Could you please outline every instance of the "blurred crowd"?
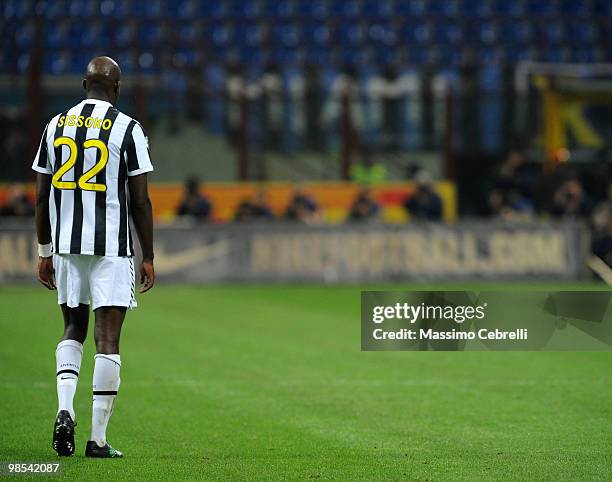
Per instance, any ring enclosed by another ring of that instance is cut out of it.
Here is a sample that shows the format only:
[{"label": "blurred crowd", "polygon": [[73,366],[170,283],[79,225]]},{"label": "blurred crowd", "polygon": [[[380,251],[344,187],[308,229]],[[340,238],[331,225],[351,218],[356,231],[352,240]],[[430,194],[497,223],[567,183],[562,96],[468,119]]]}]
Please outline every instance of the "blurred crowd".
[{"label": "blurred crowd", "polygon": [[[489,218],[510,222],[527,222],[537,219],[575,219],[587,223],[592,233],[592,251],[612,267],[612,168],[610,163],[603,161],[582,171],[565,164],[546,172],[539,163],[531,163],[524,154],[514,150],[496,168],[484,188],[486,203],[483,213]],[[235,223],[280,221],[299,222],[310,224],[323,222],[324,218],[320,204],[307,190],[298,185],[294,189],[290,200],[280,215],[274,213],[267,201],[265,189],[261,189],[252,196],[242,199],[235,209],[232,219]],[[414,187],[402,202],[408,218],[413,221],[442,221],[443,204],[429,172],[422,169],[415,169],[411,176]],[[213,205],[196,177],[191,177],[185,182],[182,198],[175,211],[177,218],[192,219],[198,222],[213,222]],[[381,222],[381,205],[367,184],[362,184],[346,214],[346,222]],[[5,201],[0,204],[0,217],[31,217],[34,213],[33,201],[21,184],[13,184],[8,190]]]},{"label": "blurred crowd", "polygon": [[[598,161],[581,169],[568,163],[562,163],[551,170],[543,169],[541,164],[530,162],[522,152],[512,151],[498,167],[486,187],[487,206],[486,211],[489,217],[515,222],[528,221],[535,218],[564,219],[578,219],[588,224],[592,234],[592,251],[612,266],[612,164],[607,161],[604,152]],[[568,152],[561,151],[561,159],[567,161]]]},{"label": "blurred crowd", "polygon": [[[242,199],[236,208],[233,217],[233,222],[275,221],[273,220],[301,222],[310,224],[324,222],[322,208],[315,198],[302,187],[298,185],[294,189],[291,197],[282,214],[275,215],[267,201],[265,189],[258,190],[253,196]],[[442,199],[435,190],[432,178],[426,171],[419,171],[414,178],[415,186],[413,191],[404,199],[403,206],[410,219],[424,221],[442,221]],[[190,178],[185,182],[183,197],[176,210],[176,216],[190,218],[198,222],[212,222],[212,204],[201,188],[196,178]],[[347,212],[346,222],[372,222],[381,221],[381,207],[370,188],[363,186],[359,190]]]}]

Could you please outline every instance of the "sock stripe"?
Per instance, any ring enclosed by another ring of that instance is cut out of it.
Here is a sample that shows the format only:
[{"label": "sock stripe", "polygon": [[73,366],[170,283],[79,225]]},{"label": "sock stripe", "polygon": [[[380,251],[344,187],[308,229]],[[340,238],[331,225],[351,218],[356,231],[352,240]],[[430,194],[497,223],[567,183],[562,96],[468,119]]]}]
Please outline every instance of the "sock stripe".
[{"label": "sock stripe", "polygon": [[95,391],[94,389],[93,393],[94,397],[96,395],[117,395],[117,390],[101,391]]},{"label": "sock stripe", "polygon": [[79,376],[79,372],[76,371],[71,369],[62,369],[64,370],[59,370],[56,375],[57,376],[61,375],[59,374],[67,373],[76,375],[77,377]]}]

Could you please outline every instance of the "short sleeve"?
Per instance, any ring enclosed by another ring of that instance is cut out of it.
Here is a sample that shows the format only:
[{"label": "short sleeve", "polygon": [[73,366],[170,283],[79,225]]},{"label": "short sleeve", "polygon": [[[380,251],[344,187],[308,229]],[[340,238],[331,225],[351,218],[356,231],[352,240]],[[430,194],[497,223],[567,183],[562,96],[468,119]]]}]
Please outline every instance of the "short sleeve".
[{"label": "short sleeve", "polygon": [[47,138],[48,124],[44,131],[40,142],[39,147],[32,165],[32,169],[37,172],[45,174],[52,174],[53,172],[49,160],[47,142]]},{"label": "short sleeve", "polygon": [[149,150],[148,140],[140,124],[136,123],[133,127],[130,138],[126,149],[127,163],[127,171],[128,176],[133,176],[153,171],[153,167],[151,162]]}]

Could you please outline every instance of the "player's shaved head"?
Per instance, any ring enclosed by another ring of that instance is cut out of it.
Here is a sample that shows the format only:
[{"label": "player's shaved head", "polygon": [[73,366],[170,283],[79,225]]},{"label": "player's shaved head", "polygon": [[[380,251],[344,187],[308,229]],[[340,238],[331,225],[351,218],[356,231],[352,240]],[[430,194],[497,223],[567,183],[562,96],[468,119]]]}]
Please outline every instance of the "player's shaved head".
[{"label": "player's shaved head", "polygon": [[121,77],[121,71],[119,66],[116,61],[109,57],[105,56],[100,56],[92,59],[87,65],[85,77],[83,84],[89,98],[96,98],[109,101],[114,105],[118,97]]}]

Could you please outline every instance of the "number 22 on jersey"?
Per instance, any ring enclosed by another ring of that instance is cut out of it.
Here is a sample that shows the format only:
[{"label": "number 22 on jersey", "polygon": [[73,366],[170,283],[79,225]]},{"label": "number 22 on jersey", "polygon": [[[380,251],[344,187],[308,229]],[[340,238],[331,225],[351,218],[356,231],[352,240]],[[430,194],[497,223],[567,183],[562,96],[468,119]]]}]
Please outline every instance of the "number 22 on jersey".
[{"label": "number 22 on jersey", "polygon": [[[107,145],[98,139],[90,139],[83,142],[82,149],[94,148],[100,151],[100,159],[92,168],[82,174],[78,181],[78,187],[83,190],[90,191],[98,191],[105,192],[107,188],[105,184],[88,182],[95,176],[104,169],[108,161],[109,154]],[[54,147],[67,146],[70,152],[68,159],[57,171],[52,178],[52,183],[54,187],[58,189],[71,190],[77,189],[77,182],[71,181],[61,181],[62,177],[71,169],[73,168],[76,162],[78,151],[78,147],[73,139],[68,137],[59,137],[54,142]]]}]

